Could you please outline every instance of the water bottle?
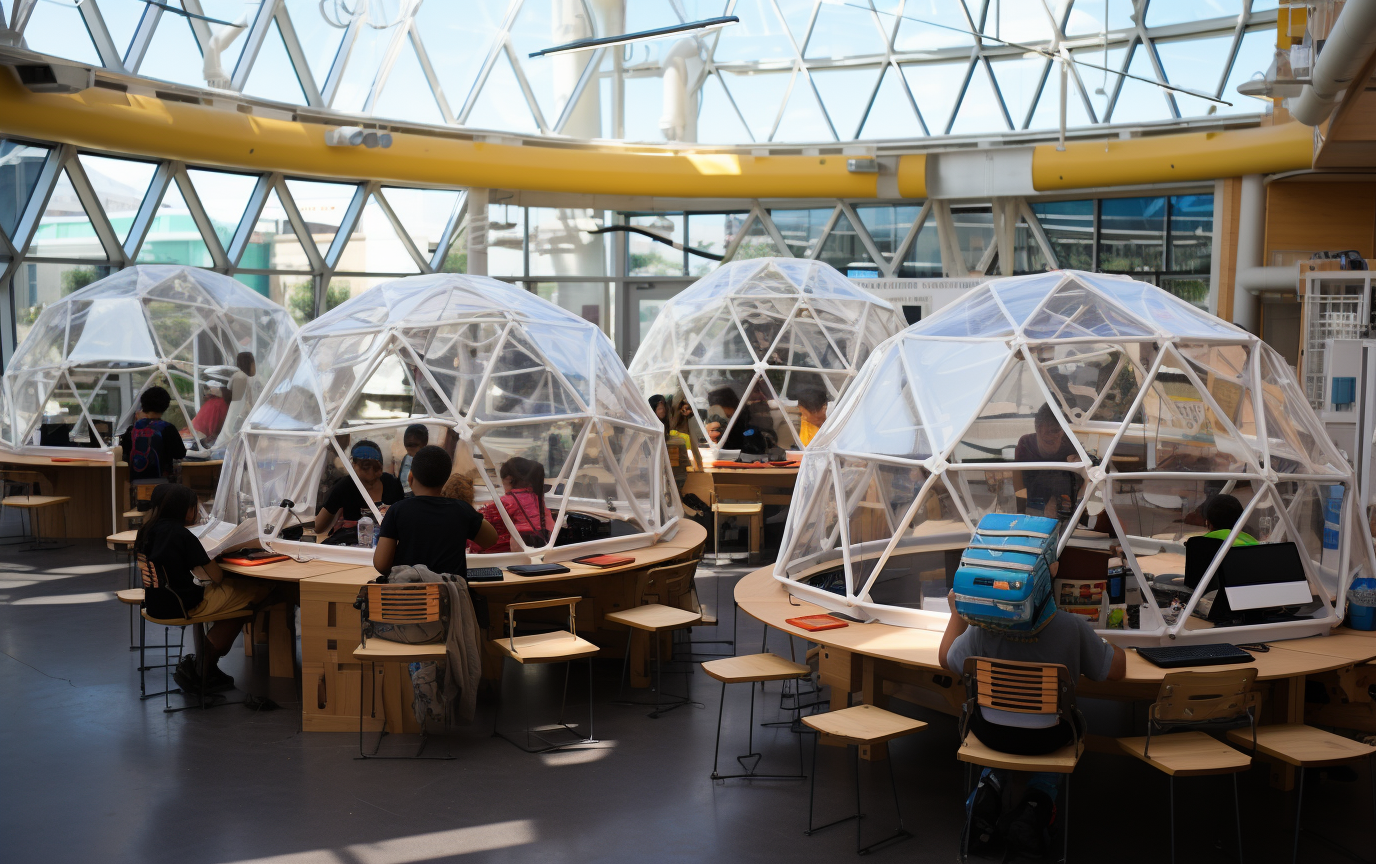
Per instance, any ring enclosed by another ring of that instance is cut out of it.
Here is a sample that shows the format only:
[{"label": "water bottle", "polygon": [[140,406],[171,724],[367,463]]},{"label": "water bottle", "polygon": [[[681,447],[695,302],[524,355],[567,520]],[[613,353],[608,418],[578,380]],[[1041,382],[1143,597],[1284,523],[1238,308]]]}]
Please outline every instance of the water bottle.
[{"label": "water bottle", "polygon": [[373,519],[369,516],[364,516],[357,522],[357,530],[359,545],[366,548],[374,545],[375,524]]}]

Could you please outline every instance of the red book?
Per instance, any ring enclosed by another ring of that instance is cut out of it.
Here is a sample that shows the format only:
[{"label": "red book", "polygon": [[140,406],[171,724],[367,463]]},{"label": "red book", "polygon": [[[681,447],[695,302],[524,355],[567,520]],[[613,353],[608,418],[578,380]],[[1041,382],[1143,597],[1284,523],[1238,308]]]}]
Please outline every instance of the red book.
[{"label": "red book", "polygon": [[828,614],[820,614],[786,619],[786,623],[808,631],[818,631],[842,628],[848,626],[848,623]]},{"label": "red book", "polygon": [[579,558],[571,559],[576,563],[602,568],[613,567],[636,562],[634,557],[608,554],[583,556]]}]

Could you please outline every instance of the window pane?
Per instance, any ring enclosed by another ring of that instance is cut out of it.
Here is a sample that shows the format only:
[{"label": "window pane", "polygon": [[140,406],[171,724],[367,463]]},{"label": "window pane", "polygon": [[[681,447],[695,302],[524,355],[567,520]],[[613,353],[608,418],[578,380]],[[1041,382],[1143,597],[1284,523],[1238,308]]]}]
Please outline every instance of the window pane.
[{"label": "window pane", "polygon": [[456,190],[443,190],[384,187],[383,194],[419,251],[429,260],[434,254],[461,193]]},{"label": "window pane", "polygon": [[871,258],[851,220],[843,213],[838,215],[836,222],[823,244],[817,258],[829,264],[847,276],[859,278],[876,278],[879,274],[879,267]]},{"label": "window pane", "polygon": [[1170,270],[1175,272],[1206,273],[1210,271],[1212,245],[1213,215],[1213,195],[1186,195],[1171,197],[1171,255]]},{"label": "window pane", "polygon": [[60,258],[89,258],[106,259],[107,255],[65,170],[59,176],[30,245],[29,254],[37,257]]},{"label": "window pane", "polygon": [[1057,262],[1062,269],[1077,269],[1089,271],[1093,269],[1094,201],[1090,200],[1074,201],[1039,202],[1031,205],[1057,258]]},{"label": "window pane", "polygon": [[1160,287],[1196,306],[1207,311],[1209,295],[1209,280],[1207,276],[1203,278],[1191,278],[1163,277],[1160,281]]},{"label": "window pane", "polygon": [[524,270],[525,208],[506,205],[489,206],[488,223],[488,276],[523,276]]},{"label": "window pane", "polygon": [[[744,260],[765,257],[784,256],[784,251],[780,250],[760,220],[756,219],[752,221],[736,250],[733,260]],[[741,231],[748,216],[742,215],[728,217],[727,228],[728,240]]]},{"label": "window pane", "polygon": [[[740,214],[689,214],[688,219],[688,237],[687,244],[692,248],[720,255],[724,251],[727,241],[728,228],[734,224],[731,220],[743,218]],[[706,274],[718,266],[718,262],[699,256],[689,255],[689,275],[697,277]]]},{"label": "window pane", "polygon": [[802,210],[772,210],[770,215],[793,255],[800,258],[806,257],[812,253],[820,239],[821,235],[833,212],[833,208]]},{"label": "window pane", "polygon": [[112,158],[83,153],[79,155],[79,160],[116,234],[122,243],[126,240],[132,224],[157,168],[155,163]]},{"label": "window pane", "polygon": [[891,259],[897,248],[902,242],[921,208],[917,206],[881,206],[877,207],[857,207],[856,212],[879,252],[887,259]]},{"label": "window pane", "polygon": [[910,247],[896,275],[902,278],[923,278],[943,276],[939,238],[934,218],[929,218]]},{"label": "window pane", "polygon": [[38,177],[49,151],[45,148],[0,139],[0,228],[9,236],[13,236],[18,221],[37,183]]},{"label": "window pane", "polygon": [[1163,267],[1166,198],[1161,197],[1104,199],[1101,206],[1101,230],[1099,267],[1100,271],[1132,273],[1142,271],[1160,271]]},{"label": "window pane", "polygon": [[357,187],[352,184],[333,183],[287,179],[286,184],[289,192],[310,233],[322,255],[327,252],[351,202]]},{"label": "window pane", "polygon": [[35,262],[26,262],[14,272],[12,287],[16,318],[17,343],[22,343],[38,316],[48,304],[112,273],[115,267],[97,264],[81,265]]},{"label": "window pane", "polygon": [[[639,234],[627,232],[628,276],[684,276],[683,252],[669,245],[661,243]],[[661,214],[629,216],[626,224],[647,230],[679,244],[684,242],[685,217],[678,213],[659,213]],[[534,260],[531,267],[534,273]]]},{"label": "window pane", "polygon": [[992,210],[988,207],[980,208],[956,209],[952,212],[957,244],[962,253],[967,269],[971,271],[975,270],[989,247],[994,243]]}]

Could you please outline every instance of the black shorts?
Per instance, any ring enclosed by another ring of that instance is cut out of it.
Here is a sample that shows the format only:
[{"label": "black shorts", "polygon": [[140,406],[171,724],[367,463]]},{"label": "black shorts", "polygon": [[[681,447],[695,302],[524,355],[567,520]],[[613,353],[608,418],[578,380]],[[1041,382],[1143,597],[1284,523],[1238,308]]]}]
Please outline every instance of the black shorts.
[{"label": "black shorts", "polygon": [[1010,754],[1032,756],[1049,754],[1074,742],[1074,729],[1069,721],[1064,719],[1056,726],[1044,728],[1027,728],[1010,726],[988,722],[977,709],[970,722],[970,730],[984,744],[994,750]]}]

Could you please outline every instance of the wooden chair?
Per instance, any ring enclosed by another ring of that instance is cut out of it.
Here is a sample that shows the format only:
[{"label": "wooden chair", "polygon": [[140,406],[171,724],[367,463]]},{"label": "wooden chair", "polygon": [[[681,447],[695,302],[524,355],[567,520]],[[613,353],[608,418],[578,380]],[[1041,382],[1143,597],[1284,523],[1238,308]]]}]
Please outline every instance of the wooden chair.
[{"label": "wooden chair", "polygon": [[[673,709],[689,703],[687,677],[685,673],[685,695],[663,702],[661,642],[663,634],[689,629],[701,621],[701,614],[682,607],[691,602],[691,580],[697,566],[697,560],[649,568],[641,578],[637,592],[638,605],[630,609],[604,614],[604,620],[629,627],[617,700],[619,704],[651,705],[655,708],[648,716],[655,719]],[[647,633],[653,644],[657,683],[655,701],[651,703],[626,701],[622,696],[629,665],[633,637],[636,630]]]},{"label": "wooden chair", "polygon": [[[247,608],[212,615],[183,618],[161,619],[155,618],[142,611],[141,616],[146,621],[166,627],[176,627],[182,630],[179,639],[178,658],[184,643],[184,627],[193,627],[193,643],[201,666],[200,675],[203,680],[209,668],[209,656],[204,643],[203,625],[221,620],[242,619],[252,619],[255,613],[252,609]],[[167,681],[170,674],[164,667],[164,678],[165,713],[175,713],[192,707],[209,708],[229,703],[216,693],[208,703],[203,689],[197,693],[196,704],[172,708],[166,696],[173,691]],[[141,553],[136,556],[139,570],[145,591],[162,586],[165,580],[155,565]]]},{"label": "wooden chair", "polygon": [[761,490],[757,487],[745,485],[734,485],[715,483],[713,489],[711,503],[713,522],[714,563],[721,564],[721,554],[719,550],[720,520],[722,516],[746,516],[749,528],[749,563],[758,564],[760,559],[760,549],[763,532],[763,504],[761,500]]},{"label": "wooden chair", "polygon": [[443,621],[442,585],[438,583],[407,583],[391,584],[369,583],[362,589],[366,604],[366,613],[361,616],[360,645],[351,653],[356,662],[369,664],[370,672],[359,689],[359,759],[420,759],[453,760],[453,755],[422,756],[427,743],[426,725],[422,718],[419,748],[413,756],[378,755],[383,738],[387,735],[385,716],[381,733],[371,753],[365,751],[363,695],[365,689],[374,695],[370,718],[377,719],[376,690],[371,684],[376,663],[398,663],[400,675],[407,672],[406,664],[427,662],[444,663],[446,659],[446,645],[443,637],[437,643],[409,644],[374,637],[370,644],[367,637],[369,623],[399,625],[436,623]]},{"label": "wooden chair", "polygon": [[[753,751],[754,707],[754,683],[804,678],[811,675],[810,667],[787,660],[771,653],[725,658],[702,663],[702,668],[709,676],[722,683],[712,776],[713,781],[737,778],[760,779],[804,779],[802,742],[799,737],[799,775],[760,774],[755,771],[762,759],[762,754]],[[727,684],[750,683],[750,708],[748,730],[748,753],[736,758],[744,773],[721,775],[718,767],[722,722]],[[753,758],[755,763],[747,766],[746,761]]]},{"label": "wooden chair", "polygon": [[[493,645],[503,655],[503,668],[508,658],[522,666],[566,662],[564,687],[557,726],[575,736],[574,740],[555,743],[532,731],[528,721],[525,728],[526,744],[522,745],[499,730],[501,700],[494,712],[493,734],[503,738],[526,752],[539,753],[584,744],[596,743],[593,733],[593,669],[592,658],[600,650],[597,645],[578,636],[576,629],[576,606],[582,597],[564,597],[507,604],[506,609],[508,634],[506,638],[491,640]],[[587,659],[589,679],[588,736],[582,737],[563,720],[566,703],[569,672],[572,662],[579,659]],[[515,611],[568,606],[568,629],[515,637]],[[529,744],[531,737],[539,739],[546,746],[532,748]]]},{"label": "wooden chair", "polygon": [[29,551],[67,548],[72,544],[60,544],[54,539],[45,540],[42,536],[41,527],[41,510],[53,507],[59,508],[62,516],[62,535],[64,539],[67,535],[66,505],[72,500],[69,496],[17,495],[0,498],[0,518],[3,518],[3,511],[6,507],[26,511],[30,514],[30,534],[20,541],[29,543]]},{"label": "wooden chair", "polygon": [[[46,478],[37,471],[13,469],[0,469],[0,499],[8,499],[13,497],[42,495],[42,485]],[[15,545],[29,541],[30,534],[25,533],[18,539],[9,541],[2,545]],[[30,526],[32,526],[33,512],[20,509],[21,529],[23,525],[23,517],[25,512],[29,513]],[[2,521],[5,504],[0,500],[0,519]]]},{"label": "wooden chair", "polygon": [[[808,828],[804,833],[809,836],[821,830],[854,819],[856,823],[856,840],[857,854],[864,855],[878,847],[912,835],[904,828],[894,772],[892,755],[887,759],[898,827],[894,833],[866,846],[862,845],[861,823],[862,819],[860,792],[860,746],[880,744],[918,732],[928,726],[926,722],[912,719],[871,705],[860,705],[845,709],[804,717],[802,723],[820,733],[814,736],[813,761],[813,773],[810,786]],[[817,768],[817,746],[822,734],[830,735],[854,748],[855,758],[854,786],[856,806],[855,814],[816,827],[812,826]]]},{"label": "wooden chair", "polygon": [[[140,615],[138,645],[132,647],[139,652],[139,668],[140,700],[171,692],[179,692],[179,688],[151,693],[146,690],[146,671],[159,668],[174,668],[180,659],[184,644],[181,638],[176,646],[170,645],[170,630],[164,629],[164,642],[160,645],[146,645],[146,625],[149,619]],[[141,588],[131,588],[118,591],[116,596],[119,601],[132,609],[141,608],[145,598],[145,590]],[[146,650],[149,648],[163,650],[163,664],[147,665]],[[175,646],[177,660],[173,661],[171,651]],[[180,631],[183,637],[185,631]]]},{"label": "wooden chair", "polygon": [[1174,783],[1177,776],[1231,775],[1238,836],[1238,858],[1242,861],[1242,835],[1236,774],[1250,768],[1251,758],[1199,729],[1152,737],[1154,731],[1185,727],[1224,728],[1246,721],[1255,740],[1255,712],[1259,696],[1252,689],[1258,670],[1250,668],[1214,672],[1176,672],[1165,675],[1156,701],[1149,710],[1147,736],[1118,739],[1119,746],[1126,753],[1147,763],[1168,776],[1170,793],[1170,838],[1171,860],[1175,861],[1175,830]]},{"label": "wooden chair", "polygon": [[1302,724],[1280,724],[1256,728],[1254,739],[1250,740],[1240,728],[1227,732],[1228,739],[1236,745],[1252,750],[1253,755],[1259,754],[1298,768],[1299,777],[1296,792],[1295,830],[1291,860],[1297,862],[1301,829],[1302,801],[1306,768],[1334,766],[1366,758],[1371,773],[1373,818],[1372,826],[1376,826],[1376,747]]},{"label": "wooden chair", "polygon": [[[1057,664],[1042,664],[1000,660],[984,657],[970,657],[964,662],[963,675],[967,698],[962,709],[961,726],[961,742],[957,755],[958,760],[971,765],[1022,772],[1041,772],[1065,774],[1064,804],[1061,809],[1064,834],[1061,861],[1066,861],[1068,850],[1069,777],[1083,752],[1080,734],[1085,725],[1075,705],[1075,683],[1065,666]],[[986,746],[970,729],[970,721],[978,707],[1024,714],[1054,715],[1070,724],[1075,733],[1073,743],[1048,754],[1029,756],[1001,752]],[[963,862],[967,855],[971,815],[968,811],[961,837],[960,858]]]}]

